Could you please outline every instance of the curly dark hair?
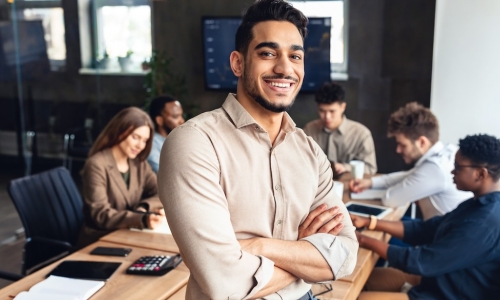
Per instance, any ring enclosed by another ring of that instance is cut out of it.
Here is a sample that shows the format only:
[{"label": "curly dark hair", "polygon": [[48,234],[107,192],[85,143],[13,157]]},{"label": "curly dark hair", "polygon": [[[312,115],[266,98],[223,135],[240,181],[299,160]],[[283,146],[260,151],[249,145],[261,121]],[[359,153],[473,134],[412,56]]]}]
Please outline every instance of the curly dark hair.
[{"label": "curly dark hair", "polygon": [[315,101],[319,104],[331,104],[335,102],[345,102],[345,92],[342,86],[333,82],[325,82],[316,92],[315,97]]},{"label": "curly dark hair", "polygon": [[469,135],[464,138],[459,140],[460,153],[469,159],[475,164],[483,166],[487,169],[492,178],[497,182],[500,177],[500,140],[493,136],[482,134],[476,135]]},{"label": "curly dark hair", "polygon": [[302,12],[295,8],[289,3],[283,0],[258,0],[250,6],[244,14],[240,25],[237,30],[235,38],[235,50],[246,55],[250,43],[253,38],[252,29],[258,23],[266,21],[288,21],[295,25],[304,40],[307,34],[307,27],[308,19],[304,16]]},{"label": "curly dark hair", "polygon": [[417,140],[421,136],[426,136],[433,145],[439,140],[439,124],[437,119],[433,113],[427,108],[415,102],[411,102],[402,107],[395,112],[391,114],[388,123],[388,136],[391,137],[401,132],[407,138],[413,141]]}]

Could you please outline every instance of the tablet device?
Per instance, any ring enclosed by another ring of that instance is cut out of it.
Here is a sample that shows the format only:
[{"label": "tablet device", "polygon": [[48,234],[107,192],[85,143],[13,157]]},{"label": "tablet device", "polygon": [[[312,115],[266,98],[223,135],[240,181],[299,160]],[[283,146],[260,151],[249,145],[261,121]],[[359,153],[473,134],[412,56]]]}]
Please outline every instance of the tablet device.
[{"label": "tablet device", "polygon": [[363,203],[349,202],[347,204],[346,202],[346,207],[349,212],[350,213],[366,217],[369,217],[371,214],[379,219],[381,219],[384,217],[392,211],[392,208],[382,206],[366,204]]},{"label": "tablet device", "polygon": [[111,276],[122,263],[116,262],[110,262],[88,261],[79,261],[67,260],[62,262],[54,269],[48,274],[48,276],[52,275],[57,276],[71,278],[106,281],[111,277]]}]

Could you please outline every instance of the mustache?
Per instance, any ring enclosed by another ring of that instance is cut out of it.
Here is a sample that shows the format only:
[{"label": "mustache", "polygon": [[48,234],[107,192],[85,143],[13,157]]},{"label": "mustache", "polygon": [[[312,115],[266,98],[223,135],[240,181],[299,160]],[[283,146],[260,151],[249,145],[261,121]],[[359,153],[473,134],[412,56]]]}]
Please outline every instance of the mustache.
[{"label": "mustache", "polygon": [[267,80],[280,79],[291,80],[295,82],[296,83],[298,83],[299,80],[298,79],[291,76],[277,75],[271,75],[273,76],[269,76],[263,77],[263,80]]}]

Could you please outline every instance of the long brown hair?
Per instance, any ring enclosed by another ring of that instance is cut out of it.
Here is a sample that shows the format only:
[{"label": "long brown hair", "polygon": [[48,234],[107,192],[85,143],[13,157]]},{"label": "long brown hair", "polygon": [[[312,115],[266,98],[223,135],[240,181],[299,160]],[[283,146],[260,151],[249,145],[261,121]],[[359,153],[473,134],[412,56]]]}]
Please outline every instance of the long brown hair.
[{"label": "long brown hair", "polygon": [[136,107],[129,107],[122,110],[112,118],[97,138],[89,152],[89,157],[105,149],[110,148],[120,143],[124,140],[137,128],[145,125],[150,128],[150,137],[147,142],[145,148],[138,154],[138,158],[143,161],[147,158],[151,150],[153,137],[154,127],[152,122],[148,114],[142,110]]}]

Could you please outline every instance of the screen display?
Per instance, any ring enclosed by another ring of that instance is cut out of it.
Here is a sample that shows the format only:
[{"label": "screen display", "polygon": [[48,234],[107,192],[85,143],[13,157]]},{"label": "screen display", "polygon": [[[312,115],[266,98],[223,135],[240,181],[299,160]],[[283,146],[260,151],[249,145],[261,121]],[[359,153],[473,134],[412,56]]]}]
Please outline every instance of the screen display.
[{"label": "screen display", "polygon": [[[236,91],[237,78],[233,73],[230,67],[229,61],[230,53],[234,51],[235,36],[237,29],[241,22],[241,18],[233,17],[220,18],[212,17],[205,17],[202,22],[203,26],[205,77],[205,85],[207,89]],[[314,92],[322,83],[330,81],[330,44],[331,18],[309,18],[308,30],[308,34],[304,42],[305,55],[304,62],[305,76],[301,91]]]},{"label": "screen display", "polygon": [[346,206],[348,211],[350,212],[363,213],[361,214],[372,215],[377,216],[386,210],[378,208],[373,207],[360,205],[356,204],[351,204],[348,206]]},{"label": "screen display", "polygon": [[80,279],[98,280],[102,280],[104,281],[111,277],[115,270],[122,264],[117,262],[109,262],[87,261],[74,261],[68,260],[62,262],[53,270],[48,275]]}]

